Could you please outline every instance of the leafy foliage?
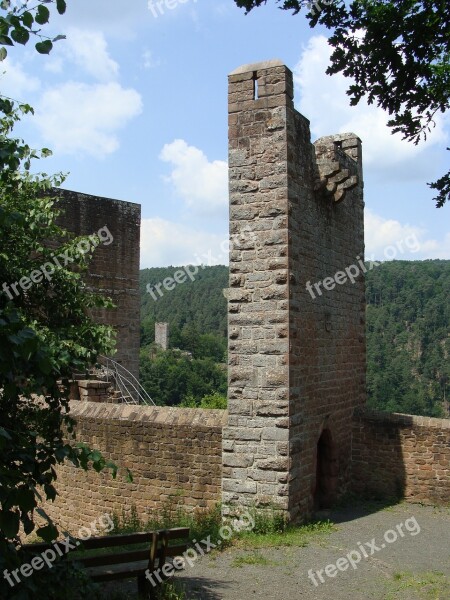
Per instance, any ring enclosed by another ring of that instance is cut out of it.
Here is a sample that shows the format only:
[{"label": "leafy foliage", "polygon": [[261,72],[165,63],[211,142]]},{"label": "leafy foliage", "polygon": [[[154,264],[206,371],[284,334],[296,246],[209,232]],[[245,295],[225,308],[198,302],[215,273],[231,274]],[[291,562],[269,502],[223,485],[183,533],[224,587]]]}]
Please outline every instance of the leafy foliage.
[{"label": "leafy foliage", "polygon": [[180,405],[182,407],[192,408],[213,409],[227,409],[227,399],[225,395],[220,394],[216,392],[216,393],[205,395],[199,402],[192,396],[188,396],[184,399]]},{"label": "leafy foliage", "polygon": [[[146,269],[141,272],[141,312],[142,316],[141,335],[141,363],[140,378],[142,384],[157,404],[209,408],[226,408],[227,375],[225,366],[227,347],[226,333],[227,329],[226,301],[222,291],[227,286],[228,268],[223,266],[200,268],[193,282],[188,280],[171,291],[161,290],[165,293],[156,300],[147,291],[147,286],[154,286],[168,277],[172,277],[176,267]],[[165,353],[157,350],[154,345],[155,322],[169,322],[169,338],[171,351]]]},{"label": "leafy foliage", "polygon": [[[30,106],[0,96],[0,442],[0,573],[10,572],[28,561],[19,541],[19,531],[29,534],[35,531],[44,541],[51,541],[59,535],[55,526],[39,506],[43,499],[53,501],[57,495],[55,465],[67,460],[85,469],[92,465],[97,472],[109,466],[115,475],[118,467],[105,461],[101,454],[81,444],[71,445],[64,440],[63,431],[73,433],[74,423],[69,415],[69,380],[75,371],[83,371],[95,361],[99,353],[112,353],[115,336],[110,328],[95,324],[89,315],[89,309],[112,307],[111,301],[87,292],[82,279],[95,245],[86,253],[77,248],[82,239],[85,249],[88,238],[75,238],[57,225],[59,213],[55,190],[64,180],[64,175],[30,174],[31,161],[51,155],[48,149],[35,151],[13,134],[14,127],[23,114],[34,113]],[[87,584],[74,569],[54,565],[50,584],[47,571],[37,572],[12,588],[5,578],[0,578],[0,597],[24,600],[56,600],[62,597],[76,598],[75,586],[84,598]],[[50,1],[44,0],[28,10],[28,2],[13,8],[11,2],[3,0],[0,7],[7,14],[0,14],[0,61],[6,57],[5,45],[26,44],[32,34],[41,39],[36,45],[37,52],[46,53],[51,50],[52,42],[35,26],[48,23]],[[70,268],[60,264],[56,269],[54,257],[60,253],[72,259]],[[41,267],[47,263],[52,265],[52,273],[44,278]],[[64,0],[56,0],[57,11],[62,15],[66,6]],[[37,529],[36,514],[48,522]]]},{"label": "leafy foliage", "polygon": [[[83,446],[71,446],[63,440],[63,426],[72,433],[74,424],[68,413],[68,382],[73,372],[84,369],[95,361],[98,354],[112,352],[114,341],[113,333],[108,327],[94,324],[87,312],[88,308],[112,306],[110,301],[87,292],[81,277],[91,255],[77,252],[78,239],[71,236],[56,224],[59,211],[52,189],[63,181],[63,176],[32,175],[29,171],[30,158],[48,155],[48,151],[36,153],[20,140],[12,137],[12,130],[21,113],[11,101],[2,99],[1,106],[4,116],[0,121],[0,236],[1,242],[0,257],[0,353],[0,571],[17,567],[21,563],[18,542],[19,527],[28,535],[36,528],[35,512],[42,499],[54,500],[57,494],[54,484],[56,478],[55,465],[67,459],[77,466],[87,468],[91,463],[97,471],[108,466],[101,455]],[[56,249],[72,257],[74,267],[56,269],[51,278],[43,280],[30,289],[18,288],[19,295],[11,294],[12,284],[22,281],[46,263],[52,263]],[[16,590],[21,598],[39,598],[30,578]],[[52,522],[37,529],[37,534],[49,542],[56,537],[57,531]],[[23,113],[29,108],[21,107]]]},{"label": "leafy foliage", "polygon": [[[321,24],[333,32],[328,40],[333,49],[331,65],[326,72],[331,75],[339,72],[355,81],[347,90],[351,105],[356,105],[364,96],[370,105],[375,102],[391,116],[388,124],[394,133],[400,132],[403,138],[416,144],[425,138],[433,125],[435,114],[448,110],[450,103],[450,16],[446,0],[354,0],[350,3],[339,0],[317,2],[320,8],[312,11],[308,0],[279,0],[282,10],[292,10],[296,14],[305,7],[311,27]],[[449,172],[437,181],[429,185],[440,192],[435,198],[437,207],[442,207],[449,197]],[[266,0],[234,0],[237,5],[249,11],[266,3]]]},{"label": "leafy foliage", "polygon": [[58,13],[61,15],[65,13],[66,9],[66,4],[65,0],[43,0],[30,7],[30,2],[23,1],[19,2],[15,2],[10,0],[1,0],[0,7],[6,13],[0,13],[0,57],[1,62],[7,57],[7,50],[4,46],[13,46],[16,44],[25,45],[30,40],[30,36],[33,35],[39,40],[35,45],[36,50],[41,54],[49,54],[53,48],[53,44],[58,41],[66,37],[61,35],[51,38],[42,34],[41,26],[47,24],[50,18],[50,10],[46,5],[51,4],[55,5]]},{"label": "leafy foliage", "polygon": [[156,404],[171,406],[180,405],[183,401],[190,402],[190,406],[199,405],[204,397],[218,393],[224,398],[227,387],[227,377],[226,368],[216,364],[213,359],[209,358],[196,359],[176,350],[167,351],[159,351],[151,357],[146,351],[141,351],[141,359],[140,382],[150,395]]}]

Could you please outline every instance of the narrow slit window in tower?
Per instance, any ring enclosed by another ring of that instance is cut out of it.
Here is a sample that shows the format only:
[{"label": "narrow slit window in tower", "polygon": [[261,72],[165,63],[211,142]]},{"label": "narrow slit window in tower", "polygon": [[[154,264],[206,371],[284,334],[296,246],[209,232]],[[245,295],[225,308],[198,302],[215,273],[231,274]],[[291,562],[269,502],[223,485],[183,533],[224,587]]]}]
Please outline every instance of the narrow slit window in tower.
[{"label": "narrow slit window in tower", "polygon": [[254,100],[258,99],[258,84],[257,71],[253,72],[253,96]]}]

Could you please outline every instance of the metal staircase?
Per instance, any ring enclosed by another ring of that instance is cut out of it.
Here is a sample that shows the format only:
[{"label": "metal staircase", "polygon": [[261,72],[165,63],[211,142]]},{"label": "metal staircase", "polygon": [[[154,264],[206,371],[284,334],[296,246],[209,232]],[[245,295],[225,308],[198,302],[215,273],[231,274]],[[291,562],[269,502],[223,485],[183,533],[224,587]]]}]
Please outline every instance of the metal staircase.
[{"label": "metal staircase", "polygon": [[119,363],[110,358],[100,355],[100,368],[96,369],[96,376],[112,384],[115,388],[115,400],[119,403],[123,403],[133,405],[139,404],[140,405],[154,406],[155,404],[153,400],[134,375]]}]

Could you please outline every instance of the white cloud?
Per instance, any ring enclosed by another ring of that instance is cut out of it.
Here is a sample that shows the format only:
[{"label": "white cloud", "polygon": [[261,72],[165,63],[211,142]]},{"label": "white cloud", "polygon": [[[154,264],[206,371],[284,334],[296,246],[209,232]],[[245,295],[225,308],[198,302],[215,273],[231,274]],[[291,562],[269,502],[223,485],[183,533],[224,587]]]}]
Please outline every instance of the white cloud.
[{"label": "white cloud", "polygon": [[115,82],[91,85],[77,82],[69,82],[50,89],[43,94],[36,115],[36,122],[43,137],[54,151],[62,153],[85,153],[99,158],[116,151],[120,145],[116,132],[126,125],[130,119],[140,114],[142,110],[142,99],[138,92],[133,89],[125,89]]},{"label": "white cloud", "polygon": [[346,92],[352,81],[340,74],[329,76],[324,73],[329,64],[330,48],[324,36],[313,36],[308,42],[294,71],[294,78],[298,91],[296,95],[300,97],[299,110],[310,119],[313,132],[316,137],[335,133],[354,132],[363,140],[363,162],[371,169],[376,169],[386,174],[411,178],[422,178],[429,168],[431,159],[423,156],[424,149],[434,144],[444,144],[446,137],[443,127],[444,120],[440,115],[436,120],[436,126],[429,135],[427,141],[418,145],[403,140],[400,134],[392,135],[391,130],[385,125],[389,117],[383,110],[373,105],[369,106],[363,99],[357,106],[351,107]]},{"label": "white cloud", "polygon": [[[143,218],[141,229],[141,268],[172,265],[177,266],[189,264],[204,264],[209,265],[228,264],[228,234],[225,230],[222,234],[210,233],[198,228],[160,218]],[[427,238],[427,230],[408,224],[403,224],[398,221],[381,217],[370,210],[365,211],[366,244],[365,259],[383,260],[419,260],[437,258],[450,258],[450,233],[441,241]]]},{"label": "white cloud", "polygon": [[228,206],[228,162],[217,160],[210,162],[206,156],[200,149],[188,145],[183,139],[177,139],[163,147],[160,155],[160,159],[173,165],[173,170],[166,180],[172,183],[176,191],[184,200],[189,208],[200,214],[218,215],[222,216],[226,213]]},{"label": "white cloud", "polygon": [[64,61],[61,56],[57,56],[51,55],[45,63],[44,66],[44,70],[51,73],[58,74],[62,73],[64,69]]},{"label": "white cloud", "polygon": [[24,102],[26,97],[29,93],[39,90],[41,84],[39,79],[26,73],[20,62],[13,61],[8,57],[1,63],[0,85],[2,94],[16,99]]},{"label": "white cloud", "polygon": [[396,220],[383,218],[367,208],[365,214],[365,252],[366,258],[373,258],[383,260],[418,260],[438,258],[445,259],[450,258],[450,233],[446,234],[445,238],[440,241],[428,238],[426,229],[409,224],[403,224]]},{"label": "white cloud", "polygon": [[136,90],[123,88],[117,80],[120,66],[109,55],[106,40],[101,32],[81,31],[74,28],[69,31],[67,40],[59,43],[43,68],[55,74],[74,73],[73,65],[78,66],[83,73],[91,75],[98,82],[90,84],[83,81],[68,81],[44,88],[40,79],[26,72],[21,63],[13,61],[8,57],[1,65],[6,68],[6,73],[0,76],[2,94],[21,100],[25,100],[32,96],[29,100],[36,109],[36,114],[32,123],[40,132],[44,141],[53,151],[66,154],[81,153],[101,158],[116,151],[119,147],[118,131],[127,125],[130,120],[142,112],[143,107],[141,95]]},{"label": "white cloud", "polygon": [[228,263],[228,234],[214,234],[195,229],[186,225],[169,221],[161,218],[142,219],[141,232],[141,268],[147,268],[155,266],[198,264],[204,264],[211,265]]},{"label": "white cloud", "polygon": [[147,18],[150,22],[147,0],[129,2],[130,0],[78,0],[72,3],[63,18],[65,23],[69,23],[81,28],[86,29],[96,27],[100,23],[103,31],[107,31],[108,35],[115,35],[120,41],[132,39],[135,39],[136,35],[135,31],[136,27],[143,24]]},{"label": "white cloud", "polygon": [[119,72],[119,64],[111,58],[108,52],[107,43],[102,32],[98,31],[88,31],[72,28],[67,33],[67,39],[62,46],[64,53],[68,58],[85,72],[100,81],[107,82],[116,80]]},{"label": "white cloud", "polygon": [[155,59],[152,52],[148,50],[145,50],[142,55],[143,64],[143,68],[145,69],[149,69],[154,68],[160,65],[161,63],[159,59]]}]

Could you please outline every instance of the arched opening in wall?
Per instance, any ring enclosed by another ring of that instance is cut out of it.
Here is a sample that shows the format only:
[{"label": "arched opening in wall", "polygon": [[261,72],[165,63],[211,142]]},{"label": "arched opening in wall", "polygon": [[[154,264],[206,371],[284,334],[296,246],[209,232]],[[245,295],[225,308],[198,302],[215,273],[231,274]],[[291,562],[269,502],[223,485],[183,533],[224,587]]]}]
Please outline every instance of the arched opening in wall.
[{"label": "arched opening in wall", "polygon": [[336,498],[338,479],[338,467],[337,452],[329,429],[324,429],[321,434],[317,444],[316,463],[316,482],[314,496],[314,506],[315,510],[331,508]]}]

